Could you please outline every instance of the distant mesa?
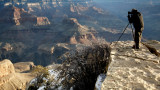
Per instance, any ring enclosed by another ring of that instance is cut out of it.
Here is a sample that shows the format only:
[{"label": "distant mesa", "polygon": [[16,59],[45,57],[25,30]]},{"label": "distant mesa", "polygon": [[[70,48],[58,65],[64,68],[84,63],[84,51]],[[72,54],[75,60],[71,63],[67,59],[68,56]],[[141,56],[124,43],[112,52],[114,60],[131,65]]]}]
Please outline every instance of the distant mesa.
[{"label": "distant mesa", "polygon": [[63,24],[68,25],[65,27],[69,27],[71,28],[67,31],[70,33],[71,31],[73,33],[70,39],[70,43],[72,44],[76,44],[80,43],[87,44],[91,41],[89,40],[96,40],[96,39],[93,33],[89,31],[89,28],[87,26],[83,25],[80,24],[76,18],[68,18],[63,20]]},{"label": "distant mesa", "polygon": [[59,5],[60,3],[61,2],[62,3],[63,2],[67,3],[65,2],[91,2],[94,0],[1,0],[0,3],[1,4],[5,6],[11,5],[15,5],[26,4],[31,3],[29,4],[38,3],[42,4],[46,3],[55,4]]},{"label": "distant mesa", "polygon": [[29,13],[22,8],[18,8],[13,6],[12,8],[12,6],[8,6],[8,7],[3,8],[0,13],[3,13],[0,15],[1,17],[0,16],[0,21],[2,21],[4,23],[12,23],[14,25],[22,25],[28,23],[28,24],[37,25],[50,25],[50,22],[48,18],[46,17],[38,17]]},{"label": "distant mesa", "polygon": [[81,26],[76,18],[67,18],[63,20],[64,25],[65,24],[72,25]]},{"label": "distant mesa", "polygon": [[49,25],[50,23],[50,22],[47,17],[37,17],[37,25]]},{"label": "distant mesa", "polygon": [[81,2],[92,1],[94,0],[1,0],[0,2],[7,3],[5,2],[16,3],[31,2]]}]

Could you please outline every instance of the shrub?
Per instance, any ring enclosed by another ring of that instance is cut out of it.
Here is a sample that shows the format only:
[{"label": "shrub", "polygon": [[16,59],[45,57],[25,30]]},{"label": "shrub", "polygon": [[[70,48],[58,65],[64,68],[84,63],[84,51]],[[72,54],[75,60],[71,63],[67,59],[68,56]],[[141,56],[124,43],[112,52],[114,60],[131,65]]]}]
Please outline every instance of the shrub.
[{"label": "shrub", "polygon": [[[59,76],[62,86],[63,86],[63,90],[68,90],[72,87],[73,90],[94,90],[94,88],[98,75],[102,73],[106,73],[107,71],[108,66],[111,61],[110,56],[110,52],[111,50],[108,43],[104,40],[100,38],[99,37],[99,41],[91,41],[91,43],[87,45],[80,45],[79,43],[77,50],[71,52],[68,56],[67,60],[64,61],[61,68],[60,78]],[[54,89],[56,88],[51,88]]]},{"label": "shrub", "polygon": [[41,84],[45,84],[47,81],[43,78],[47,78],[49,74],[48,69],[47,68],[40,65],[39,65],[35,67],[34,68],[32,71],[33,74],[36,74],[36,80],[33,84],[32,82],[28,89],[29,90],[36,90],[41,86],[43,85]]}]

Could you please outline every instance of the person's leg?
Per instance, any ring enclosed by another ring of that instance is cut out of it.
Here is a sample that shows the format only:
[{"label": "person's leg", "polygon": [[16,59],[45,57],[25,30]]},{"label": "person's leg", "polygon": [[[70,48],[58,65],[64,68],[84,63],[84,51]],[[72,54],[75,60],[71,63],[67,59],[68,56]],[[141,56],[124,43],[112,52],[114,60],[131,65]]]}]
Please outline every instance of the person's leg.
[{"label": "person's leg", "polygon": [[140,44],[139,46],[140,42],[140,37],[141,33],[140,32],[136,32],[139,30],[135,30],[135,49],[139,49]]},{"label": "person's leg", "polygon": [[136,40],[137,32],[135,32],[134,35],[134,44],[132,48],[135,49],[136,47]]},{"label": "person's leg", "polygon": [[138,49],[139,49],[139,35],[137,31],[135,38],[135,48]]},{"label": "person's leg", "polygon": [[142,32],[138,32],[139,40],[138,44],[139,42],[139,48],[140,48],[142,35]]},{"label": "person's leg", "polygon": [[141,48],[140,47],[141,42],[142,32],[136,32],[135,41],[136,45],[135,43],[135,48],[137,49]]}]

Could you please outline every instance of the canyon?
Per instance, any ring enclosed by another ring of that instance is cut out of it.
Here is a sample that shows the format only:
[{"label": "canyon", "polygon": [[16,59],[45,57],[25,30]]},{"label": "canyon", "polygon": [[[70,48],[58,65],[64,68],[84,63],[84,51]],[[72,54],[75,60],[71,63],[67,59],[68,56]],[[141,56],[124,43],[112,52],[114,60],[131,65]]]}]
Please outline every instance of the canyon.
[{"label": "canyon", "polygon": [[[32,1],[13,1],[12,3],[9,1],[1,1],[0,4],[2,4],[0,8],[0,13],[2,13],[0,16],[0,29],[1,27],[0,34],[0,60],[6,59],[10,59],[14,63],[18,62],[31,61],[35,63],[35,65],[41,65],[46,66],[49,64],[54,62],[59,63],[63,62],[63,60],[60,60],[59,57],[64,56],[68,51],[76,49],[76,44],[86,44],[93,40],[96,41],[97,37],[104,37],[109,41],[113,41],[119,36],[119,32],[121,28],[118,28],[123,26],[123,21],[119,20],[117,17],[102,9],[95,6],[92,0],[76,1],[42,1],[38,0],[34,2]],[[116,23],[122,23],[115,27],[109,22]],[[130,36],[127,33],[126,36]]]},{"label": "canyon", "polygon": [[[64,88],[80,88],[77,86],[81,85],[81,88],[94,88],[97,77],[101,79],[96,81],[102,81],[100,85],[98,83],[97,90],[101,89],[103,90],[112,88],[113,89],[117,89],[117,87],[124,89],[132,88],[135,89],[159,89],[159,77],[157,73],[159,73],[157,69],[159,69],[159,58],[148,51],[144,44],[140,50],[135,50],[130,47],[134,44],[132,41],[125,41],[128,40],[132,40],[131,29],[129,26],[121,39],[124,41],[115,42],[121,34],[121,32],[124,28],[128,22],[125,16],[128,10],[132,6],[131,4],[125,5],[120,5],[119,10],[114,6],[121,4],[120,2],[114,4],[106,3],[101,4],[102,6],[99,5],[92,0],[23,0],[0,0],[0,89],[9,90],[15,90],[20,89],[24,90],[29,85],[35,82],[36,84],[35,76],[30,72],[36,65],[41,65],[47,68],[50,73],[50,77],[58,77],[55,70],[59,71],[63,70],[62,74],[69,73],[70,76],[63,81],[68,84]],[[154,8],[160,5],[149,4],[149,8],[147,5],[144,8],[140,9],[145,14],[144,18],[146,23],[147,28],[144,32],[144,37],[153,38],[154,35],[157,39],[158,34],[159,36],[158,27],[157,22],[150,22],[150,18],[152,17],[153,21],[158,21],[159,17],[158,9]],[[70,63],[69,53],[74,54],[73,52],[84,51],[86,54],[85,50],[80,49],[93,45],[98,42],[100,44],[106,41],[104,50],[103,46],[97,46],[99,51],[94,51],[95,48],[90,48],[86,49],[86,50],[91,51],[93,50],[94,52],[89,53],[84,57],[79,58],[73,57]],[[89,71],[85,70],[86,75],[82,72],[77,72],[80,69],[75,67],[81,64],[80,70],[86,69],[90,70],[90,68],[93,72],[95,68],[85,65],[83,68],[83,64],[91,62],[91,59],[95,61],[98,59],[100,62],[92,62],[96,67],[95,63],[100,63],[102,59],[107,60],[105,61],[106,65],[99,69],[101,72],[86,73]],[[159,41],[147,41],[146,44],[153,45],[159,53]],[[56,88],[56,83],[52,82],[48,87],[51,89]],[[45,87],[41,84],[39,88],[44,89],[47,85],[47,83],[43,83]],[[148,30],[153,30],[152,25],[155,24],[154,31],[148,34]],[[78,76],[82,76],[79,81],[74,79]],[[93,84],[87,87],[82,83],[84,82],[89,85],[91,83]],[[125,80],[128,80],[135,83],[132,85]],[[129,77],[134,78],[138,81],[131,80]],[[94,74],[93,77],[89,78],[90,74]],[[105,76],[107,71],[107,77],[105,80]],[[112,43],[109,46],[109,42],[114,42]],[[119,43],[116,47],[115,43]],[[60,66],[64,68],[56,68]],[[72,70],[71,74],[68,70]],[[126,10],[125,6],[129,7]],[[111,56],[110,53],[110,46],[111,48]],[[140,2],[137,6],[142,4]],[[57,86],[61,89],[63,87]],[[148,11],[145,11],[146,7]],[[100,70],[106,70],[104,72]],[[89,82],[89,84],[87,83],[87,79]],[[125,84],[128,87],[124,87]],[[139,75],[142,73],[144,75]],[[102,72],[104,75],[101,75]],[[132,54],[136,56],[132,56]],[[127,74],[126,76],[123,74]],[[93,78],[94,82],[92,82]],[[104,9],[103,4],[105,7]],[[75,78],[74,73],[76,76]]]}]

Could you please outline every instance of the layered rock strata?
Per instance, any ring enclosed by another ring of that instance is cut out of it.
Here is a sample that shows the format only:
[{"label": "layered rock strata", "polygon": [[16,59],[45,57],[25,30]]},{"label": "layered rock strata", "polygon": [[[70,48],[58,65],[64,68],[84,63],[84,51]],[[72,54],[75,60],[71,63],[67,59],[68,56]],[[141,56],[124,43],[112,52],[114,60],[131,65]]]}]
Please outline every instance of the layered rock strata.
[{"label": "layered rock strata", "polygon": [[10,60],[4,59],[6,60],[0,61],[0,90],[25,90],[26,86],[26,85],[29,81],[35,77],[35,76],[28,72],[29,73],[19,73],[19,72],[31,70],[30,66],[31,67],[35,65],[34,64],[30,62],[26,62],[16,63],[14,66]]}]

